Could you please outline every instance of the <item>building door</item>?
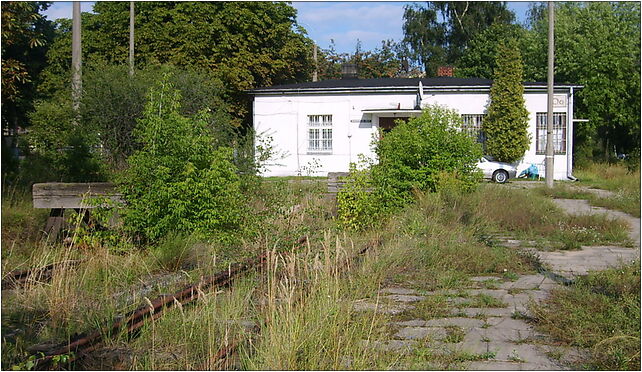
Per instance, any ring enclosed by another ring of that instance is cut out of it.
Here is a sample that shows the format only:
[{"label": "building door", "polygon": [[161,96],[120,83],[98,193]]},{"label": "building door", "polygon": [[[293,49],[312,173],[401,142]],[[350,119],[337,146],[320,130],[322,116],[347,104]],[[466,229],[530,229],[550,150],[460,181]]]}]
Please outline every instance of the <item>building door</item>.
[{"label": "building door", "polygon": [[383,131],[383,133],[386,133],[396,126],[396,125],[395,121],[399,120],[403,120],[405,122],[409,121],[409,117],[379,117],[379,126]]}]

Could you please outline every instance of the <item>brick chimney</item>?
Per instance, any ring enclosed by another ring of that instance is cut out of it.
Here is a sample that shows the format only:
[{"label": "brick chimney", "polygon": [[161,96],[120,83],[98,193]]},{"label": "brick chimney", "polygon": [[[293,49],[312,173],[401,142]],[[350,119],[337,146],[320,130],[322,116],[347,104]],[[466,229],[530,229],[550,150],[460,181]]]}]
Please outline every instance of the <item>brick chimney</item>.
[{"label": "brick chimney", "polygon": [[442,77],[453,77],[454,69],[454,67],[452,66],[440,66],[438,67],[437,76]]},{"label": "brick chimney", "polygon": [[358,77],[358,72],[357,65],[355,64],[349,64],[347,63],[342,65],[342,79],[357,79]]}]

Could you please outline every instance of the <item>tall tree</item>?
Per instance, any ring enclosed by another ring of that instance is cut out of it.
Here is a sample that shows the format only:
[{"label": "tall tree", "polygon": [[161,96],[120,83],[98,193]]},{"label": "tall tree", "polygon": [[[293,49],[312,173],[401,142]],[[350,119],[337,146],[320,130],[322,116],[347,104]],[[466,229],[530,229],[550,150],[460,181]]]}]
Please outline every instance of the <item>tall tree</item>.
[{"label": "tall tree", "polygon": [[486,135],[486,152],[500,161],[513,162],[520,159],[529,147],[530,141],[528,133],[528,111],[525,106],[522,62],[517,43],[513,38],[499,44],[496,60],[496,65],[493,84],[490,93],[490,103],[483,124],[483,129]]},{"label": "tall tree", "polygon": [[[249,108],[243,104],[243,90],[261,86],[308,80],[313,69],[312,52],[312,42],[296,21],[296,9],[282,2],[140,2],[136,7],[136,36],[137,48],[135,52],[137,66],[168,63],[178,66],[201,68],[212,72],[215,77],[224,82],[228,99],[235,103],[237,117],[243,117]],[[99,60],[111,63],[124,64],[128,62],[129,36],[129,2],[97,2],[94,6],[94,13],[83,13],[83,53],[88,63]],[[69,68],[68,54],[63,53],[71,38],[68,22],[64,21],[60,23],[58,38],[49,56],[52,62],[51,75],[59,74]]]},{"label": "tall tree", "polygon": [[33,101],[36,96],[36,85],[40,79],[40,74],[46,63],[45,54],[49,43],[53,36],[53,25],[43,17],[40,13],[48,8],[50,3],[44,2],[11,2],[7,1],[1,3],[2,33],[1,51],[2,61],[2,164],[3,174],[17,169],[17,165],[14,151],[17,144],[16,138],[12,135],[5,137],[7,133],[12,134],[19,127],[27,127],[29,123],[27,113],[33,109]]},{"label": "tall tree", "polygon": [[404,16],[404,41],[412,49],[414,58],[423,65],[427,74],[434,75],[439,65],[444,64],[455,64],[473,38],[494,23],[511,23],[514,19],[514,15],[506,6],[505,2],[456,2],[427,2],[426,6],[411,5],[405,7]]},{"label": "tall tree", "polygon": [[[528,50],[527,35],[528,31],[521,26],[512,24],[495,23],[472,39],[469,43],[468,47],[456,64],[455,74],[460,77],[473,77],[491,79],[493,78],[493,72],[496,67],[496,58],[499,44],[505,40],[512,38],[516,40],[522,56]],[[533,79],[534,73],[528,72],[530,64],[525,63],[524,79],[528,81]]]},{"label": "tall tree", "polygon": [[355,64],[358,69],[358,77],[364,79],[390,77],[399,77],[416,76],[420,74],[416,66],[411,63],[408,52],[402,43],[397,43],[392,40],[385,40],[381,41],[381,46],[370,51],[362,51],[360,40],[357,42],[354,53],[336,53],[333,39],[328,49],[321,50],[321,57],[319,63],[319,80],[336,79],[341,78],[341,65],[347,63]]},{"label": "tall tree", "polygon": [[[630,152],[640,148],[640,4],[632,2],[591,2],[587,3],[557,3],[555,11],[555,45],[556,83],[571,83],[584,85],[583,89],[578,90],[576,95],[577,117],[589,119],[589,123],[578,123],[575,131],[576,155],[583,158],[602,157],[612,157],[615,152]],[[546,13],[534,12],[532,26],[538,42],[535,46],[545,55],[547,18]]]}]

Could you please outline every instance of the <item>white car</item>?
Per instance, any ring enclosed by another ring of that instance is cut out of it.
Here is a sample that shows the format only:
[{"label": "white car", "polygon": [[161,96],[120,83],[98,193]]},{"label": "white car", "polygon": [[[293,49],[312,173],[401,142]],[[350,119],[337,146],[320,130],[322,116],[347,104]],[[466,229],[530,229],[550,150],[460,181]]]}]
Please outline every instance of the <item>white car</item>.
[{"label": "white car", "polygon": [[482,171],[484,178],[490,179],[497,183],[503,183],[507,182],[511,178],[515,178],[517,174],[517,170],[516,167],[508,163],[493,161],[486,157],[482,157],[478,163],[477,162],[477,167]]}]

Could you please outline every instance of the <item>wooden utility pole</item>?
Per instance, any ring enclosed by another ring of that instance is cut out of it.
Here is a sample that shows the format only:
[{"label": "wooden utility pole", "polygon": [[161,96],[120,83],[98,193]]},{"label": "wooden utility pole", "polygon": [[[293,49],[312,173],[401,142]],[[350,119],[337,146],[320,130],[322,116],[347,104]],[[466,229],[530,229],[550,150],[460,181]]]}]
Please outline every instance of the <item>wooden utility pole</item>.
[{"label": "wooden utility pole", "polygon": [[134,71],[134,18],[135,14],[134,9],[134,2],[130,0],[130,20],[129,51],[129,75],[133,77]]},{"label": "wooden utility pole", "polygon": [[317,52],[317,46],[315,42],[313,49],[314,70],[313,75],[313,82],[317,82],[318,80],[318,71]]},{"label": "wooden utility pole", "polygon": [[553,102],[554,96],[554,3],[550,1],[548,3],[548,76],[547,80],[548,86],[547,119],[546,145],[545,166],[545,175],[546,185],[548,188],[552,188],[554,184],[554,157],[553,134],[553,123],[554,117],[553,112],[554,106]]},{"label": "wooden utility pole", "polygon": [[81,70],[82,64],[81,41],[81,18],[80,1],[73,1],[72,26],[72,99],[73,109],[76,115],[76,122],[78,119],[82,87],[82,74]]}]

